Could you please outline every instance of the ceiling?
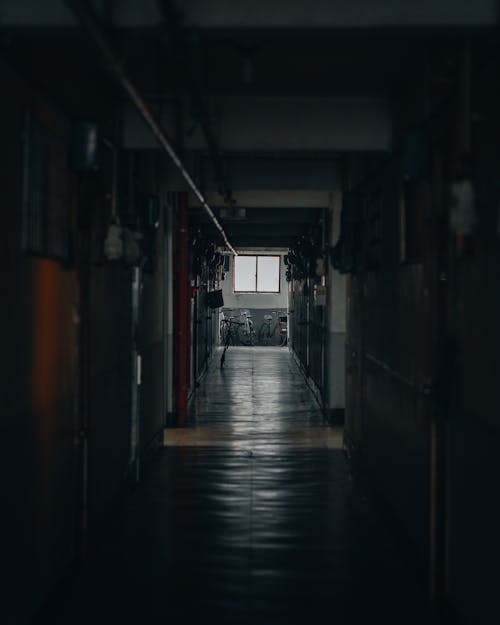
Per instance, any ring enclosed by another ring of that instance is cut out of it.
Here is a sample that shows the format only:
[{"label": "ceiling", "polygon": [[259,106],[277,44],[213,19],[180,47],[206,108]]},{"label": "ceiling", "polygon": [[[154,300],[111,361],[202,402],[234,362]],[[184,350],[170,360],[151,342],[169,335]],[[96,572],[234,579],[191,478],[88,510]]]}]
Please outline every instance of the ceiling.
[{"label": "ceiling", "polygon": [[[415,99],[408,97],[430,78],[436,85],[433,98],[439,96],[453,76],[465,35],[483,52],[496,37],[497,1],[423,0],[415,4],[390,0],[319,0],[313,3],[300,0],[269,0],[258,3],[245,0],[187,0],[172,2],[149,0],[96,1],[92,3],[108,39],[130,77],[169,135],[175,138],[205,193],[209,194],[213,211],[220,217],[224,199],[215,193],[222,185],[233,192],[237,207],[246,208],[245,219],[220,218],[234,246],[285,246],[319,216],[327,203],[324,195],[319,206],[316,194],[341,188],[340,155],[386,154],[393,149],[403,101],[407,118]],[[118,100],[123,109],[123,146],[132,149],[158,148],[153,137],[112,80],[88,37],[79,28],[63,0],[3,0],[0,12],[0,54],[75,117],[98,118],[113,114]],[[192,203],[192,218],[202,224],[206,215]],[[172,188],[182,188],[183,182],[171,171]],[[241,193],[258,192],[248,205]],[[207,143],[207,126],[212,139]]]}]

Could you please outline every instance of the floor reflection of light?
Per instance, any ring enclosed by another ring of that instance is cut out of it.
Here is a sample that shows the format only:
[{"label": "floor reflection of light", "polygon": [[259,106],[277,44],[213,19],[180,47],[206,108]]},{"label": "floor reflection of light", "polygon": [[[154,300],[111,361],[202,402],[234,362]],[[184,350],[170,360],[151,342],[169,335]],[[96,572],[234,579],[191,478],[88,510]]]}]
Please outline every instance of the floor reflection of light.
[{"label": "floor reflection of light", "polygon": [[306,386],[300,373],[288,354],[279,348],[267,348],[231,347],[227,354],[226,364],[223,370],[213,364],[191,402],[189,423],[194,427],[171,429],[165,432],[165,446],[223,447],[239,451],[243,454],[277,456],[286,449],[342,449],[342,428],[334,428],[326,426],[322,413]]},{"label": "floor reflection of light", "polygon": [[343,428],[339,427],[318,427],[313,429],[306,427],[275,428],[275,427],[261,428],[258,432],[252,424],[242,427],[237,427],[221,425],[217,426],[198,425],[193,427],[166,429],[164,443],[165,447],[228,447],[246,452],[256,453],[275,454],[286,448],[335,449],[342,449]]}]

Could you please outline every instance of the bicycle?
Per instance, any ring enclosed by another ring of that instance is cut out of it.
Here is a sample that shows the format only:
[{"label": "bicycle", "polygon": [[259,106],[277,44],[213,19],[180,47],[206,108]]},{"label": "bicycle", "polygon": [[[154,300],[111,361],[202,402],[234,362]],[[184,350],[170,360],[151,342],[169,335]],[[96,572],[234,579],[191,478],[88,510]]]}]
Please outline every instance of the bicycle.
[{"label": "bicycle", "polygon": [[[234,319],[236,317],[222,317],[220,320],[220,327],[219,331],[220,345],[223,346],[225,345],[228,333],[232,331],[229,324],[230,319]],[[235,337],[233,332],[229,338],[230,342],[234,345]]]},{"label": "bicycle", "polygon": [[235,345],[237,341],[237,328],[234,326],[239,326],[243,325],[243,322],[236,321],[237,317],[231,317],[227,318],[223,318],[221,321],[221,342],[224,346],[223,352],[221,356],[220,363],[220,368],[222,369],[224,365],[226,352],[230,345]]},{"label": "bicycle", "polygon": [[240,326],[238,336],[241,345],[250,346],[255,345],[256,339],[256,332],[255,332],[251,314],[247,311],[241,310],[240,313],[240,317],[243,317],[243,322],[240,323]]},{"label": "bicycle", "polygon": [[[264,321],[259,330],[259,344],[271,344],[273,337],[277,334],[279,338],[278,346],[282,347],[287,344],[287,319],[286,315],[279,315],[274,310],[273,313],[264,315]],[[271,327],[275,315],[278,315],[276,322],[272,328]]]}]

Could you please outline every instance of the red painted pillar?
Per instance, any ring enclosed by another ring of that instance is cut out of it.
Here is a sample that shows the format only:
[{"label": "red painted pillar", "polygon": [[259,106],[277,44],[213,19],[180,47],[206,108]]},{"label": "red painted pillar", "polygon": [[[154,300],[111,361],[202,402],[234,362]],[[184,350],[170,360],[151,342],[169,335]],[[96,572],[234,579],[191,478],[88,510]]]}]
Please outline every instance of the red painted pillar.
[{"label": "red painted pillar", "polygon": [[186,421],[188,392],[190,380],[190,297],[189,272],[189,247],[188,224],[188,196],[186,192],[180,192],[178,196],[178,208],[177,223],[175,269],[176,275],[176,398],[178,421],[178,425],[184,425]]}]

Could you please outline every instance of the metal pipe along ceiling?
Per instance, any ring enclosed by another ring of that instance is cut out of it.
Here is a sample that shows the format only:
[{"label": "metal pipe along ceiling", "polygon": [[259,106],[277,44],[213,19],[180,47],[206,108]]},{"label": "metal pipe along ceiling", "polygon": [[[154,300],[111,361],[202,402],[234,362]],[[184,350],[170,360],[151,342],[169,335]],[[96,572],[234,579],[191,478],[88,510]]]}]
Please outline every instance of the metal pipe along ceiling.
[{"label": "metal pipe along ceiling", "polygon": [[206,212],[221,235],[226,245],[233,254],[237,255],[236,251],[230,243],[222,226],[174,149],[171,142],[157,120],[146,102],[127,75],[106,39],[91,9],[85,0],[65,0],[65,2],[82,26],[88,33],[101,53],[107,68],[114,76],[117,81],[139,112],[161,146],[169,156]]}]

